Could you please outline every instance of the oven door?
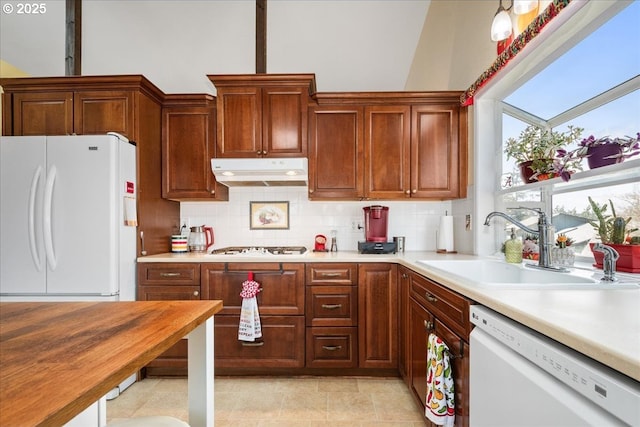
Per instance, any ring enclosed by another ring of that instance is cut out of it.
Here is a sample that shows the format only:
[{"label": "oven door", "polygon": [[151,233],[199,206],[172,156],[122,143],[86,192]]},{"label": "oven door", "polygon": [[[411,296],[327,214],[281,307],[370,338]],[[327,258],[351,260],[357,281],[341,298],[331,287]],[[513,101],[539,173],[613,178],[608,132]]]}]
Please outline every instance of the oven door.
[{"label": "oven door", "polygon": [[625,424],[529,361],[476,327],[470,334],[470,425],[474,427],[559,426],[565,427],[574,426],[624,426]]}]

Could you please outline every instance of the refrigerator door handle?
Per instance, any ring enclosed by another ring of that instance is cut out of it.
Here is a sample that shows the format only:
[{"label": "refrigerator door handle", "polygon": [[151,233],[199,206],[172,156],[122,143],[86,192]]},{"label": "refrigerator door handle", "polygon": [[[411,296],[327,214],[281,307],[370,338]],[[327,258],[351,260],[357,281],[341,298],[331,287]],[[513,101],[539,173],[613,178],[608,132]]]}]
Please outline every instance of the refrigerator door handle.
[{"label": "refrigerator door handle", "polygon": [[44,204],[44,214],[43,221],[44,235],[45,251],[48,263],[51,269],[56,270],[57,262],[53,245],[52,226],[52,214],[53,192],[56,176],[56,166],[51,166],[45,185]]},{"label": "refrigerator door handle", "polygon": [[29,247],[34,265],[38,271],[42,271],[42,261],[38,252],[36,243],[35,232],[36,215],[35,214],[35,204],[37,191],[42,173],[42,166],[38,166],[33,176],[30,188],[28,210],[28,229]]}]

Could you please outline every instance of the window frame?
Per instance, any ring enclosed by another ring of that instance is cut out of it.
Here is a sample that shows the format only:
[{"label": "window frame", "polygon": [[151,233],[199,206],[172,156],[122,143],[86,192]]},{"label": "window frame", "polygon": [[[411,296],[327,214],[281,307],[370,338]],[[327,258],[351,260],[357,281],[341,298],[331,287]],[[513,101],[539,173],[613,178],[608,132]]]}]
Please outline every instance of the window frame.
[{"label": "window frame", "polygon": [[[474,173],[474,214],[476,218],[484,218],[492,211],[504,211],[514,204],[504,203],[504,194],[519,190],[513,189],[507,191],[499,189],[502,175],[502,114],[515,115],[524,122],[553,128],[585,113],[635,90],[640,86],[640,77],[633,78],[547,120],[542,119],[508,104],[503,100],[534,76],[630,4],[630,1],[617,1],[581,2],[574,1],[549,23],[543,32],[536,37],[489,82],[476,94],[474,104],[474,126],[475,144]],[[506,234],[499,227],[475,227],[473,252],[478,255],[492,255],[499,251]],[[555,179],[541,184],[527,184],[527,190],[540,191],[540,203],[528,204],[529,208],[538,205],[551,217],[552,198],[555,191],[571,192],[571,187],[562,187]],[[619,178],[618,169],[624,172],[637,167],[638,161],[627,161],[603,171],[582,175],[576,174],[572,179],[574,188],[578,188],[576,182],[586,182],[585,178],[612,173],[610,178],[605,178],[605,183],[599,182],[598,186],[610,185],[617,180],[630,178]],[[492,169],[494,173],[482,173]]]}]

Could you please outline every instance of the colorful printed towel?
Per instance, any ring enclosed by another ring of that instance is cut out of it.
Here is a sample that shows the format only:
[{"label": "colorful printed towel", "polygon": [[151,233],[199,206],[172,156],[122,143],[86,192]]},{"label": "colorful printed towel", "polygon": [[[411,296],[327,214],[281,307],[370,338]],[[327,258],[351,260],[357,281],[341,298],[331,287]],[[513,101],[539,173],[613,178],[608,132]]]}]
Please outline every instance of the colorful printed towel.
[{"label": "colorful printed towel", "polygon": [[260,320],[256,295],[260,290],[260,284],[253,280],[253,273],[249,271],[248,280],[243,283],[243,288],[240,295],[243,298],[238,332],[238,340],[252,342],[262,337]]},{"label": "colorful printed towel", "polygon": [[428,419],[435,424],[447,427],[454,427],[455,418],[454,385],[451,366],[449,358],[449,350],[446,344],[438,337],[434,334],[430,334],[427,341],[427,390],[425,414]]}]

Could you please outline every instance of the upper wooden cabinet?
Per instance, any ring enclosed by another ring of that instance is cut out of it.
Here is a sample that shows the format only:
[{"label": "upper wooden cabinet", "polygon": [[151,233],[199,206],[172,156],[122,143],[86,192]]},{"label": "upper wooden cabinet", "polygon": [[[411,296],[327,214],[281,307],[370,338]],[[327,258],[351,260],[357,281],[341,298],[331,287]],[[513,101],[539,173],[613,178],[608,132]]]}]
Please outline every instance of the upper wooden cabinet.
[{"label": "upper wooden cabinet", "polygon": [[[4,113],[3,130],[3,135],[65,135],[74,133],[74,95],[72,91],[49,92],[22,92],[11,94],[4,87],[5,94],[3,108]],[[3,81],[3,85],[7,84]]]},{"label": "upper wooden cabinet", "polygon": [[313,74],[258,74],[254,75],[208,75],[217,90],[217,102],[218,134],[216,156],[233,158],[250,157],[305,157],[307,153],[307,114],[310,95],[315,92],[315,78]]},{"label": "upper wooden cabinet", "polygon": [[228,187],[217,183],[211,169],[211,158],[215,157],[216,123],[216,102],[215,97],[205,94],[172,94],[165,97],[162,112],[162,194],[164,198],[179,200],[228,201]]},{"label": "upper wooden cabinet", "polygon": [[[310,198],[321,199],[396,199],[413,198],[442,200],[466,197],[467,173],[467,110],[459,105],[460,92],[364,92],[360,93],[324,93],[313,96],[318,105],[311,108],[310,119],[310,181],[309,188]],[[350,111],[359,121],[346,122],[345,114]],[[326,170],[330,163],[332,172],[337,171],[335,176]],[[321,121],[319,114],[327,114]],[[355,169],[355,179],[351,175]],[[355,115],[357,110],[362,116]]]},{"label": "upper wooden cabinet", "polygon": [[411,109],[412,118],[410,168],[411,172],[410,187],[404,191],[410,190],[411,197],[442,199],[449,199],[466,197],[467,175],[467,117],[466,110],[458,105],[458,96],[455,103],[437,105],[414,105]]},{"label": "upper wooden cabinet", "polygon": [[315,106],[310,109],[309,116],[310,127],[309,138],[309,199],[346,199],[350,200],[362,198],[364,193],[363,156],[363,108],[358,106]]},{"label": "upper wooden cabinet", "polygon": [[99,91],[81,91],[74,93],[74,133],[86,135],[91,134],[104,134],[108,132],[116,132],[133,139],[133,131],[135,124],[135,118],[132,110],[135,102],[133,92],[126,90],[103,90]]},{"label": "upper wooden cabinet", "polygon": [[365,193],[366,197],[374,199],[389,199],[409,197],[410,193],[409,189],[411,176],[410,158],[411,132],[411,107],[407,105],[376,105],[365,107],[365,153],[364,157]]},{"label": "upper wooden cabinet", "polygon": [[[136,142],[137,152],[137,166],[138,232],[144,232],[144,249],[148,255],[170,251],[170,237],[179,228],[179,204],[161,197],[162,191],[161,112],[164,95],[155,85],[141,75],[110,76],[38,77],[0,79],[3,90],[3,135],[72,135],[105,134],[109,132],[117,132]],[[143,250],[142,240],[138,239],[137,255]]]},{"label": "upper wooden cabinet", "polygon": [[150,82],[141,76],[101,76],[95,77],[16,78],[0,80],[5,94],[3,98],[3,135],[37,135],[104,134],[108,132],[116,132],[134,140],[139,139],[136,134],[136,111],[144,102],[139,95],[152,97],[155,102],[161,102],[164,94]]}]

